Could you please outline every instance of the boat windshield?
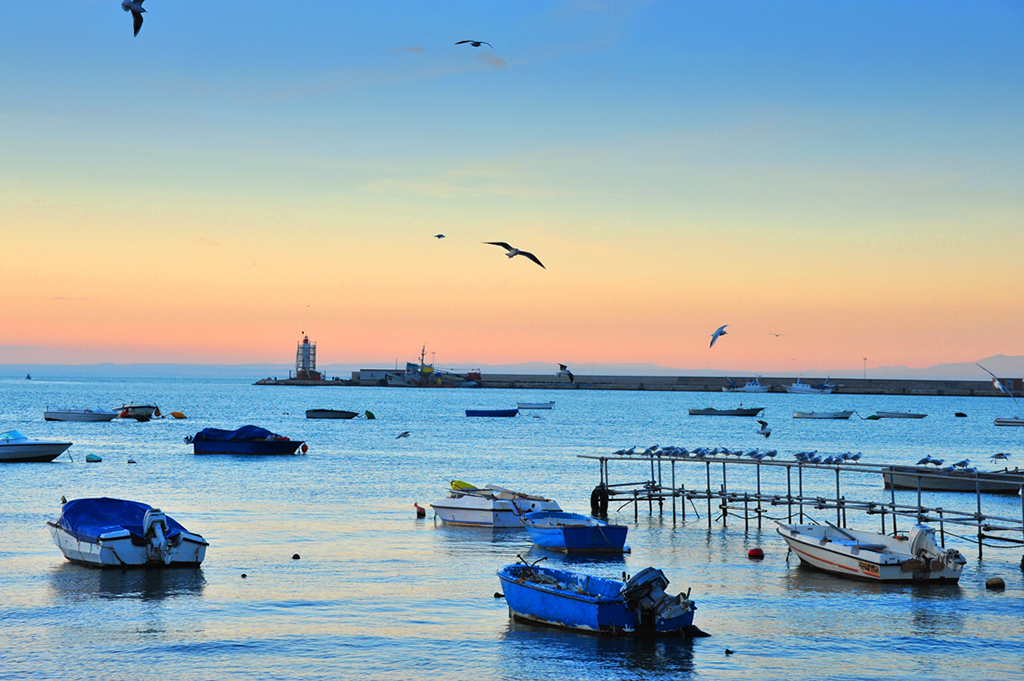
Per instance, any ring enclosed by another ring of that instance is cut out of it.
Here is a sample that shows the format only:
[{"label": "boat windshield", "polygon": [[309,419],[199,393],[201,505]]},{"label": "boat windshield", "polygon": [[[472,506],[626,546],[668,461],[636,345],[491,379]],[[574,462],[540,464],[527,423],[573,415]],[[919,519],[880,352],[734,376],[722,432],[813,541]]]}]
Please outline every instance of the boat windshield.
[{"label": "boat windshield", "polygon": [[23,440],[28,439],[22,434],[16,430],[11,430],[1,433],[0,434],[0,440]]}]

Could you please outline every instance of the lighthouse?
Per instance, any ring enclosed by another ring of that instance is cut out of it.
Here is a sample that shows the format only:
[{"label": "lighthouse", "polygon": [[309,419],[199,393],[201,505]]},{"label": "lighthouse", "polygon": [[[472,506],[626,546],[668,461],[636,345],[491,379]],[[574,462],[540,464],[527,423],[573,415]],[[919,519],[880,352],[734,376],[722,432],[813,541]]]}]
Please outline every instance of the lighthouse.
[{"label": "lighthouse", "polygon": [[297,379],[318,380],[322,380],[322,374],[316,371],[316,343],[310,343],[308,336],[304,334],[302,342],[298,344],[295,369],[295,376]]}]

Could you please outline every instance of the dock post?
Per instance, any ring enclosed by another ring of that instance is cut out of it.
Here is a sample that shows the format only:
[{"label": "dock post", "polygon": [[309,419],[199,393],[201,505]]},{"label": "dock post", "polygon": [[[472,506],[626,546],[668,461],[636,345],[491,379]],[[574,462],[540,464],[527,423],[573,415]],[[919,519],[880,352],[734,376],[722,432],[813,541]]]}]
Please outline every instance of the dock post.
[{"label": "dock post", "polygon": [[940,538],[941,546],[944,550],[945,548],[944,523],[943,522],[942,508],[938,507],[936,510],[938,514],[939,518],[940,532]]},{"label": "dock post", "polygon": [[980,478],[976,476],[977,515],[978,547],[978,557],[980,561],[983,557],[983,532],[981,522],[983,517],[981,510]]},{"label": "dock post", "polygon": [[707,496],[707,513],[709,530],[711,528],[712,517],[711,502],[710,477],[710,462],[706,461]]},{"label": "dock post", "polygon": [[792,503],[791,466],[787,465],[786,467],[787,475],[787,523],[792,523]]},{"label": "dock post", "polygon": [[723,527],[727,527],[728,501],[726,473],[726,462],[722,461],[722,468],[723,478],[721,487],[722,499],[722,503],[720,506],[722,513]]},{"label": "dock post", "polygon": [[890,508],[892,515],[893,535],[898,534],[897,523],[896,509],[895,500],[895,486],[893,483],[890,487],[891,499]]},{"label": "dock post", "polygon": [[761,514],[762,516],[761,501],[761,491],[760,468],[760,462],[756,465],[757,477],[757,511],[758,529],[762,529],[762,521]]},{"label": "dock post", "polygon": [[[676,491],[675,468],[676,459],[672,459],[671,466],[671,471],[672,489],[673,493],[672,498],[672,507],[673,525],[676,521],[676,497],[677,493]],[[685,509],[685,503],[684,506]]]},{"label": "dock post", "polygon": [[840,470],[837,465],[835,469],[836,477],[836,483],[837,523],[840,527],[844,526],[842,519],[842,507],[840,493]]},{"label": "dock post", "polygon": [[799,508],[800,522],[802,525],[804,521],[803,504],[802,473],[803,468],[801,463],[798,469],[798,488]]},{"label": "dock post", "polygon": [[881,506],[880,516],[881,518],[881,534],[884,535],[886,534],[885,519],[885,511],[884,506]]},{"label": "dock post", "polygon": [[744,510],[745,530],[745,534],[749,534],[749,511],[748,506],[749,494],[745,493],[744,496]]},{"label": "dock post", "polygon": [[638,520],[638,490],[634,489],[633,491],[634,501],[634,521],[637,522]]},{"label": "dock post", "polygon": [[921,476],[919,472],[916,477],[917,477],[917,523],[920,524],[922,523],[922,506],[921,483]]}]

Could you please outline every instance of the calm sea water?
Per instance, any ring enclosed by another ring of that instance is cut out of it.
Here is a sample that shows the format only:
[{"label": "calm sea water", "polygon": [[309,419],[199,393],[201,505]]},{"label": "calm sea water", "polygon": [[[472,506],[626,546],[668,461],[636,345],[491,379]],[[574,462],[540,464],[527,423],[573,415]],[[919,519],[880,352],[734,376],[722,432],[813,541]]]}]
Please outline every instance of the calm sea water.
[{"label": "calm sea water", "polygon": [[[545,494],[569,510],[587,512],[598,464],[578,457],[636,445],[766,447],[752,419],[688,417],[687,407],[736,407],[739,396],[691,393],[256,387],[242,381],[2,379],[0,383],[0,430],[17,429],[34,439],[70,438],[72,453],[52,463],[0,465],[0,679],[441,679],[494,678],[796,679],[859,678],[1020,679],[1024,654],[1024,588],[1020,548],[985,548],[984,561],[970,542],[946,536],[969,560],[959,586],[897,586],[844,581],[798,567],[769,521],[745,534],[739,517],[709,527],[701,503],[683,519],[613,507],[612,519],[629,525],[630,555],[612,558],[568,558],[534,549],[524,531],[455,528],[415,518],[413,507],[443,496],[451,478]],[[769,444],[788,459],[794,451],[863,452],[865,463],[912,463],[925,454],[982,464],[995,452],[1012,452],[1011,463],[1024,463],[1024,429],[995,428],[992,419],[1013,414],[1008,401],[993,398],[821,396],[743,395],[746,406],[764,406],[774,432]],[[711,638],[646,642],[604,639],[511,622],[494,572],[518,554],[613,578],[652,565],[666,571],[672,592],[690,590],[699,607],[695,621]],[[69,564],[53,544],[44,522],[58,518],[61,497],[118,496],[157,505],[211,544],[201,570],[99,571]],[[249,422],[309,443],[309,455],[259,458],[193,455],[182,439],[204,427],[234,428]],[[188,419],[83,424],[43,422],[44,408],[117,407],[129,400],[187,413]],[[921,421],[797,421],[792,410],[920,410],[930,415]],[[506,407],[555,398],[556,409],[511,419],[466,419],[463,409]],[[374,411],[378,420],[309,421],[303,411],[311,407]],[[847,497],[885,500],[880,476],[843,478]],[[985,512],[1019,519],[1021,499],[984,496]],[[612,462],[612,482],[640,481],[650,474],[640,463]],[[971,510],[973,495],[928,495],[925,503]],[[703,465],[677,465],[678,482],[703,487]],[[806,474],[805,489],[831,494],[835,476]],[[731,490],[754,489],[753,466],[728,478]],[[879,522],[850,512],[849,525],[876,530]],[[785,489],[784,478],[763,470],[762,485]],[[1006,579],[1005,592],[987,591],[984,582],[995,575]],[[748,561],[746,551],[762,546],[766,560]],[[89,452],[103,456],[103,463],[85,464]],[[917,493],[900,493],[911,504]]]}]

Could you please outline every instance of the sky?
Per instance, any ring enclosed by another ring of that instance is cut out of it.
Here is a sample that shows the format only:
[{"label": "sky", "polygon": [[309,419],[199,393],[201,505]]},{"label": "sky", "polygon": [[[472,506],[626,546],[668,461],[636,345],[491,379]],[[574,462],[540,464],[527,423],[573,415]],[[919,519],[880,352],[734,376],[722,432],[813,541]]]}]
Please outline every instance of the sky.
[{"label": "sky", "polygon": [[[257,3],[150,0],[139,36],[116,0],[60,0],[39,4],[0,1],[0,363],[290,363],[304,332],[318,344],[320,363],[370,364],[417,359],[422,345],[439,364],[650,363],[671,367],[774,372],[818,368],[859,372],[863,366],[921,366],[1024,353],[1022,264],[1024,236],[1024,5],[1018,1],[852,2],[620,2],[595,0],[536,2]],[[536,254],[547,269],[488,244],[501,240]],[[724,323],[728,333],[709,349],[710,334]],[[453,44],[464,39],[487,40],[494,48]]]}]

